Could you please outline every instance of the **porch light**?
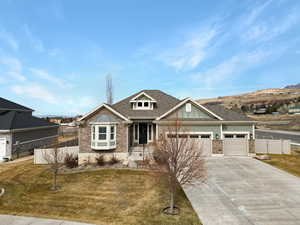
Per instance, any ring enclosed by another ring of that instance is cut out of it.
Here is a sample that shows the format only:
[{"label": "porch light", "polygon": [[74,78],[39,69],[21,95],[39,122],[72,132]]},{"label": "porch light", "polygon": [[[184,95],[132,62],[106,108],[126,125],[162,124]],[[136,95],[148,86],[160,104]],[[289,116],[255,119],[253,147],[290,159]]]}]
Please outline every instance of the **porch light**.
[{"label": "porch light", "polygon": [[219,138],[219,134],[216,133],[215,137],[217,141]]}]

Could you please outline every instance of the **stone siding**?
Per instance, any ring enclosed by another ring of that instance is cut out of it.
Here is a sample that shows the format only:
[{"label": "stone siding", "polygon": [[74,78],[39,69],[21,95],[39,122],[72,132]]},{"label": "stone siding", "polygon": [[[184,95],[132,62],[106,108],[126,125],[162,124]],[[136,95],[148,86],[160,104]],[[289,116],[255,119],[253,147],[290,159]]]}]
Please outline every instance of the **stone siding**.
[{"label": "stone siding", "polygon": [[[124,123],[123,124],[123,120],[115,115],[105,108],[102,108],[102,109],[90,117],[83,121],[79,128],[79,152],[82,153],[103,153],[124,152],[128,152],[128,137],[127,139],[128,125]],[[96,150],[92,149],[91,144],[91,126],[90,122],[97,118],[97,117],[101,115],[106,115],[111,117],[115,119],[118,123],[116,127],[116,143],[117,141],[116,149],[110,150]]]},{"label": "stone siding", "polygon": [[253,139],[251,140],[249,140],[249,153],[254,154],[255,154],[256,150],[255,152],[255,140]]},{"label": "stone siding", "polygon": [[215,154],[223,154],[223,141],[221,140],[212,140],[212,153]]}]

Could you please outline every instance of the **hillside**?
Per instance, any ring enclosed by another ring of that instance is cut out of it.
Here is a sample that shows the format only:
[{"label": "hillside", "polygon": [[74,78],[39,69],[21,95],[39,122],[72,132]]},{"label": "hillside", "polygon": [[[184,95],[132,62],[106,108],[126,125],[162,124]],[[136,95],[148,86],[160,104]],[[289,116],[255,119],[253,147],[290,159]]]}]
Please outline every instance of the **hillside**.
[{"label": "hillside", "polygon": [[[260,90],[253,92],[230,96],[218,97],[219,98],[201,99],[196,101],[202,104],[206,103],[215,104],[220,104],[226,107],[235,111],[244,113],[256,120],[261,121],[259,124],[260,127],[273,129],[296,130],[300,130],[300,115],[291,115],[287,114],[289,108],[297,105],[300,106],[300,89],[292,88],[275,88],[269,89]],[[267,114],[259,115],[254,115],[254,112],[262,108],[265,109]],[[272,112],[280,112],[280,115],[273,115]]]},{"label": "hillside", "polygon": [[287,89],[300,89],[300,83],[299,83],[295,85],[291,85],[284,87]]},{"label": "hillside", "polygon": [[239,111],[247,112],[251,113],[258,108],[263,107],[271,107],[275,108],[271,111],[279,111],[283,113],[286,113],[289,106],[292,106],[300,102],[300,89],[273,88],[271,89],[265,89],[243,94],[206,99],[202,99],[196,100],[200,103],[222,104],[227,108]]}]

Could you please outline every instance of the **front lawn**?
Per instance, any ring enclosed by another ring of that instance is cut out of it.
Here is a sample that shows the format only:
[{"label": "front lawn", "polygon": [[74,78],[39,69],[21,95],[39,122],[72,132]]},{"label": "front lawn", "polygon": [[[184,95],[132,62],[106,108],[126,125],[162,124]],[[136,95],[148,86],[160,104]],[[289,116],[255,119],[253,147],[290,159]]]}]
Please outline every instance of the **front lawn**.
[{"label": "front lawn", "polygon": [[300,155],[296,155],[274,154],[270,154],[268,155],[272,158],[269,160],[264,160],[262,161],[271,165],[286,171],[292,174],[300,177]]},{"label": "front lawn", "polygon": [[59,175],[58,182],[63,188],[56,192],[50,191],[52,176],[46,168],[46,166],[41,166],[33,165],[31,160],[13,164],[0,164],[0,187],[5,187],[6,193],[0,199],[0,214],[9,214],[71,220],[101,224],[146,224],[179,225],[190,224],[201,224],[197,216],[186,197],[183,191],[179,190],[177,202],[181,209],[181,214],[178,216],[171,216],[165,215],[160,212],[163,207],[167,206],[168,200],[168,195],[165,181],[158,182],[153,175],[153,172],[109,169],[98,171],[70,174]]}]

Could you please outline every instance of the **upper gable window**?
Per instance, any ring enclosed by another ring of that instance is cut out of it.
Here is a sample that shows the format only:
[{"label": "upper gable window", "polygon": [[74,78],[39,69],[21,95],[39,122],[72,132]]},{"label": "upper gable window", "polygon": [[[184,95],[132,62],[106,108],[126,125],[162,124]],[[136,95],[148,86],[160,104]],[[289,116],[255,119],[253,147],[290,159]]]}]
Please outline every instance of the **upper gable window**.
[{"label": "upper gable window", "polygon": [[186,108],[186,112],[191,112],[192,110],[191,103],[186,103],[185,108]]},{"label": "upper gable window", "polygon": [[156,105],[156,100],[154,99],[150,96],[143,92],[136,96],[130,101],[132,106],[132,109],[137,110],[153,110],[154,106],[155,103]]}]

